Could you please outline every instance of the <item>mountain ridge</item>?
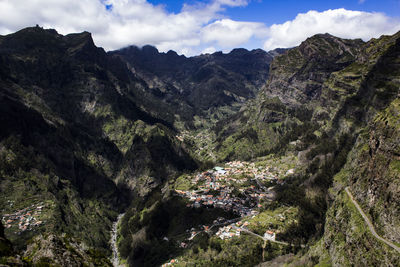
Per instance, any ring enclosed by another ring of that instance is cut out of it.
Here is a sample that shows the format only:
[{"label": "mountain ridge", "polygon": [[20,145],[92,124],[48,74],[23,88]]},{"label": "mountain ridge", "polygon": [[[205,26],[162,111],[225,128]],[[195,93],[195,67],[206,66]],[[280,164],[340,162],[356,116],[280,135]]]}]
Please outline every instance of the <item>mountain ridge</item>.
[{"label": "mountain ridge", "polygon": [[[385,248],[377,248],[375,239],[366,232],[343,191],[348,186],[381,235],[395,242],[399,242],[397,219],[399,159],[398,143],[399,127],[399,61],[400,33],[368,41],[343,39],[327,34],[320,34],[309,38],[297,47],[272,51],[236,49],[226,54],[219,52],[187,58],[172,51],[161,53],[154,47],[130,47],[109,53],[95,45],[89,32],[63,36],[53,30],[31,27],[0,38],[0,188],[1,192],[0,211],[11,216],[23,211],[33,213],[41,207],[41,225],[26,231],[11,222],[4,232],[19,253],[23,253],[23,264],[65,264],[110,265],[109,232],[113,222],[122,211],[127,211],[119,230],[123,235],[119,247],[124,258],[132,265],[161,264],[171,256],[179,256],[185,251],[162,238],[185,231],[183,226],[231,215],[216,209],[189,209],[185,200],[174,195],[174,184],[195,171],[208,170],[218,163],[240,160],[262,162],[277,162],[292,156],[296,161],[295,174],[283,177],[285,182],[275,186],[276,199],[267,206],[271,211],[286,205],[299,211],[295,222],[280,233],[280,237],[295,244],[306,244],[307,250],[302,252],[274,247],[261,247],[262,259],[290,252],[297,253],[286,262],[293,265],[312,265],[327,262],[335,266],[357,264],[376,265],[380,262],[399,262],[399,257]],[[210,264],[207,253],[214,253],[221,263],[233,264],[234,259],[223,258],[223,248],[212,240],[199,238],[193,246],[199,249],[191,256]],[[364,251],[370,251],[373,256],[362,258]],[[10,247],[2,234],[0,241]],[[262,262],[257,257],[248,262]],[[46,257],[52,250],[54,259]],[[183,217],[185,224],[176,224]]]}]

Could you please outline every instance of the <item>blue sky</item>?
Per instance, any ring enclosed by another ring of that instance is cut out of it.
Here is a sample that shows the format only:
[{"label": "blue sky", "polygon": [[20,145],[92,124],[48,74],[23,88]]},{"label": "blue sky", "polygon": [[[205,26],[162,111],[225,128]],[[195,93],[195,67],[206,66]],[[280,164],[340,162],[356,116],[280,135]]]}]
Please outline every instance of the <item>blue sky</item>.
[{"label": "blue sky", "polygon": [[[246,7],[229,8],[223,13],[234,20],[240,20],[258,22],[263,22],[267,24],[282,23],[293,18],[299,13],[305,13],[310,10],[323,11],[330,9],[344,8],[348,10],[354,10],[372,12],[382,12],[390,16],[396,17],[400,17],[400,0],[367,0],[363,1],[355,0],[310,0],[306,1],[292,0],[252,0]],[[206,2],[208,1],[182,0],[149,0],[150,3],[157,5],[164,5],[169,12],[179,13],[181,11],[183,4],[192,4],[196,2]]]},{"label": "blue sky", "polygon": [[63,34],[86,31],[90,31],[96,44],[108,50],[114,50],[130,45],[142,46],[148,44],[156,46],[160,51],[174,50],[188,56],[219,51],[227,52],[237,47],[243,47],[248,49],[261,48],[269,50],[281,47],[292,47],[298,45],[307,38],[318,33],[328,33],[343,38],[361,38],[366,41],[384,34],[392,34],[400,30],[400,0],[352,0],[348,1],[340,0],[333,1],[257,0],[121,0],[39,0],[32,1],[20,0],[7,1],[0,0],[0,34],[7,34],[29,26],[39,25],[45,28],[53,28]]}]

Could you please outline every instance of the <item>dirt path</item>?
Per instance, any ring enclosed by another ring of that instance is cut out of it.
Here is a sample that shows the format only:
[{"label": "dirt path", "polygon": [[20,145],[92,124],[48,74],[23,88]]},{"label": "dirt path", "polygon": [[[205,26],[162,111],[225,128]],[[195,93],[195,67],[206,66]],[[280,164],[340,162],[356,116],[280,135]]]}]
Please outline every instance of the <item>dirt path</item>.
[{"label": "dirt path", "polygon": [[355,200],[349,189],[349,187],[346,187],[345,190],[350,199],[356,207],[357,209],[364,219],[364,220],[367,224],[369,229],[373,235],[373,236],[386,244],[394,249],[398,252],[400,253],[400,247],[399,247],[390,241],[383,238],[377,234],[373,225],[369,219],[363,211],[359,205]]},{"label": "dirt path", "polygon": [[264,237],[253,232],[245,229],[242,229],[242,231],[248,233],[264,240],[264,241],[268,241],[279,244],[284,245],[290,245],[289,243],[280,241],[273,240],[265,238]]}]

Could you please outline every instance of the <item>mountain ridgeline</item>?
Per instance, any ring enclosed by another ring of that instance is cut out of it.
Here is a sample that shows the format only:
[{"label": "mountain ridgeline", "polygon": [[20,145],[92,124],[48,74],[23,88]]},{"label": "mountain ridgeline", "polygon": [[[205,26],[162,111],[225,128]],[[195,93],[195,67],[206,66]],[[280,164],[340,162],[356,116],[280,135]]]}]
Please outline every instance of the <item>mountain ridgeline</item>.
[{"label": "mountain ridgeline", "polygon": [[214,116],[218,114],[218,108],[244,102],[248,99],[254,97],[268,76],[270,64],[273,58],[274,53],[268,53],[260,49],[251,51],[243,49],[234,49],[228,55],[221,52],[188,58],[175,52],[159,53],[156,48],[147,45],[142,48],[133,46],[110,53],[117,56],[126,62],[134,74],[144,80],[149,86],[150,92],[164,103],[175,109],[173,114],[180,117],[186,122],[193,120],[193,116],[206,114],[209,110]]},{"label": "mountain ridgeline", "polygon": [[[109,52],[95,46],[89,32],[62,36],[54,30],[31,27],[0,38],[0,209],[5,229],[0,225],[0,264],[75,266],[111,266],[110,231],[119,213],[125,212],[119,230],[118,244],[121,258],[130,266],[156,266],[183,255],[200,266],[271,265],[277,255],[286,255],[285,263],[292,266],[325,264],[329,266],[376,265],[396,266],[400,265],[400,254],[374,237],[346,194],[345,188],[349,188],[381,237],[399,245],[400,197],[400,33],[367,41],[342,39],[326,34],[319,34],[309,38],[297,47],[272,51],[236,49],[226,54],[220,52],[192,57],[185,57],[174,52],[162,53],[150,45],[140,48],[133,46]],[[169,241],[191,229],[223,217],[232,219],[235,215],[222,209],[191,209],[186,201],[174,194],[174,184],[185,175],[211,168],[216,164],[237,160],[255,161],[267,158],[277,162],[290,154],[296,158],[296,172],[274,187],[276,197],[266,209],[271,210],[289,206],[299,210],[295,222],[279,234],[286,242],[305,245],[292,249],[259,247],[230,256],[221,244],[211,238],[199,237],[189,248]]]}]

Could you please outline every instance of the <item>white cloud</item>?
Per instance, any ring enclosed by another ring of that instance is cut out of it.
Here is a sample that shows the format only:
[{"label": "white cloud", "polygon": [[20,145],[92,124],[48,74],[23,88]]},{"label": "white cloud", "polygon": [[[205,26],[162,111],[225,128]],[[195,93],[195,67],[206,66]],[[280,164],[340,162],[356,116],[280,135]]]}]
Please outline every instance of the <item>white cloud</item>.
[{"label": "white cloud", "polygon": [[[73,32],[90,31],[97,45],[101,46],[108,50],[117,49],[131,44],[140,45],[151,44],[156,46],[162,51],[173,49],[181,53],[200,53],[202,41],[200,35],[203,27],[222,17],[221,12],[228,7],[246,6],[249,1],[245,0],[211,0],[207,3],[199,2],[193,5],[184,5],[179,13],[168,13],[163,5],[153,5],[144,0],[29,0],[0,0],[0,34],[6,34],[30,26],[37,24],[46,28],[55,28],[58,32],[65,34]],[[106,5],[111,7],[108,11]]]},{"label": "white cloud", "polygon": [[269,29],[269,36],[264,45],[264,49],[269,50],[280,47],[292,47],[298,45],[308,37],[320,33],[329,33],[338,37],[351,39],[360,38],[367,40],[373,37],[378,37],[383,34],[392,34],[400,30],[400,22],[381,13],[373,13],[347,10],[342,8],[341,9],[329,10],[323,12],[311,11],[306,13],[298,14],[294,20],[286,22],[282,24],[274,24]]},{"label": "white cloud", "polygon": [[233,48],[248,41],[253,37],[262,38],[266,36],[267,32],[267,28],[264,24],[260,23],[248,22],[242,22],[234,21],[230,19],[222,19],[210,24],[206,26],[202,29],[202,39],[206,42],[215,42],[221,47],[229,47]]},{"label": "white cloud", "polygon": [[[264,42],[264,48],[268,50],[277,47],[288,47],[297,45],[306,38],[314,34],[328,32],[339,37],[368,39],[386,33],[392,33],[400,28],[398,22],[380,13],[371,13],[338,9],[321,12],[313,11],[298,15],[294,20],[277,25],[268,26],[262,23],[253,22],[235,21],[223,15],[226,8],[245,7],[252,0],[220,0],[196,1],[191,5],[184,4],[180,12],[170,13],[165,9],[165,5],[154,5],[144,0],[0,0],[0,34],[6,34],[30,26],[38,24],[46,28],[55,28],[58,32],[65,34],[76,32],[88,31],[92,33],[96,45],[101,46],[108,50],[116,49],[133,44],[140,46],[147,44],[155,45],[160,51],[174,50],[181,54],[190,55],[198,54],[205,51],[221,50],[226,51],[235,47],[255,48],[255,44],[260,47]],[[108,11],[106,5],[113,6]]]},{"label": "white cloud", "polygon": [[202,54],[211,54],[215,52],[216,52],[216,48],[211,46],[212,47],[208,47],[204,49],[201,53]]},{"label": "white cloud", "polygon": [[247,0],[217,0],[214,2],[221,4],[221,5],[234,6],[244,6],[248,4],[250,2]]}]

